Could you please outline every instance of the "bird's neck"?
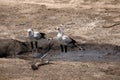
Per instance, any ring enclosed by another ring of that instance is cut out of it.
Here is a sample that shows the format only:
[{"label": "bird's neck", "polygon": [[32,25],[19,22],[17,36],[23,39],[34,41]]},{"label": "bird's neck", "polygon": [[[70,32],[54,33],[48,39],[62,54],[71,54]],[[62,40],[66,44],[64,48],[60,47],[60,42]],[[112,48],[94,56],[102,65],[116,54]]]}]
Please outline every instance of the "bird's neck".
[{"label": "bird's neck", "polygon": [[59,29],[57,36],[58,40],[61,41],[62,39],[62,37],[64,33],[60,30]]},{"label": "bird's neck", "polygon": [[29,36],[33,36],[34,34],[33,30],[32,32],[31,30],[29,33]]},{"label": "bird's neck", "polygon": [[64,35],[63,31],[62,30],[58,30],[58,34],[60,35]]}]

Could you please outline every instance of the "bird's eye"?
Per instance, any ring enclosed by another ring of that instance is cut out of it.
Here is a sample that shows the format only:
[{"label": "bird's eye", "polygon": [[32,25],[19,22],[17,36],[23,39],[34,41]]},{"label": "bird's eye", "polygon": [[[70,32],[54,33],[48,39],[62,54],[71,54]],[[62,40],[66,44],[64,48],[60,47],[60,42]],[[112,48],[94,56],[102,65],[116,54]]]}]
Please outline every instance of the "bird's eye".
[{"label": "bird's eye", "polygon": [[60,28],[57,29],[60,30]]}]

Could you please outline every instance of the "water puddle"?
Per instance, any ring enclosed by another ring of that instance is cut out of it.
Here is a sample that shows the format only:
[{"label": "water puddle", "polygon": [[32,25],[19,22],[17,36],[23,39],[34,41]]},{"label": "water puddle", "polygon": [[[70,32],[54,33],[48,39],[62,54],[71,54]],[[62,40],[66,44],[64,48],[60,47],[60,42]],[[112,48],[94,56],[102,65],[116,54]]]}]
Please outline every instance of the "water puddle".
[{"label": "water puddle", "polygon": [[46,57],[52,60],[60,60],[75,61],[120,61],[120,47],[119,46],[105,45],[95,45],[97,44],[91,45],[87,44],[83,46],[85,49],[85,51],[78,51],[80,50],[74,51],[76,50],[72,51],[73,50],[66,52],[68,53],[60,52],[60,50],[57,51],[57,53],[56,51],[54,55]]}]

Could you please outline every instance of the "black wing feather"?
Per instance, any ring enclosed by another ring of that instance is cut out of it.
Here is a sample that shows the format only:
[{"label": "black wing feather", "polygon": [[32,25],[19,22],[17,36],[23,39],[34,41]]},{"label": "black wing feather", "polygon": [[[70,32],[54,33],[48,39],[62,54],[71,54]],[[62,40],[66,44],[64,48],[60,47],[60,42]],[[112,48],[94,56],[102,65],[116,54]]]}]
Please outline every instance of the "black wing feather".
[{"label": "black wing feather", "polygon": [[43,33],[40,32],[41,36],[41,38],[45,39],[45,35],[47,34]]},{"label": "black wing feather", "polygon": [[70,37],[70,39],[73,41],[69,42],[73,44],[77,43],[75,40]]}]

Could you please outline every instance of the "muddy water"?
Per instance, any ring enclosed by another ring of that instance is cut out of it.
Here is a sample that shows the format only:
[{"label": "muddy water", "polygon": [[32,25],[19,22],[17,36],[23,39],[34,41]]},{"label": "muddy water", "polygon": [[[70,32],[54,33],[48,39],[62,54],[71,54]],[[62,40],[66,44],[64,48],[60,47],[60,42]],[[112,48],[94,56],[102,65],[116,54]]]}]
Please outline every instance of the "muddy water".
[{"label": "muddy water", "polygon": [[110,45],[106,44],[102,45],[94,44],[86,44],[82,46],[85,50],[84,51],[80,51],[76,49],[77,50],[70,50],[66,53],[61,53],[59,49],[57,52],[56,51],[54,55],[47,57],[48,58],[52,60],[60,60],[75,61],[120,61],[120,47],[118,46]]},{"label": "muddy water", "polygon": [[[39,49],[39,57],[43,55],[44,53],[48,53],[48,56],[47,54],[46,59],[55,60],[59,60],[76,61],[120,61],[120,46],[113,45],[109,44],[103,44],[87,43],[81,44],[80,46],[86,50],[82,51],[81,51],[76,48],[74,48],[68,47],[68,52],[66,53],[62,53],[60,50],[59,44],[53,41],[54,42],[52,46],[50,44],[48,40],[44,40],[44,42],[41,40],[39,43],[39,47],[41,47],[41,49]],[[25,57],[25,56],[29,58],[34,56],[29,56],[33,54],[34,53],[31,53],[30,49],[30,45],[28,45],[28,42],[25,42],[25,43],[15,40],[0,40],[1,41],[0,52],[0,57],[6,57],[16,55],[20,57],[20,58]],[[4,56],[1,55],[6,55]],[[49,47],[50,46],[52,47]]]}]

